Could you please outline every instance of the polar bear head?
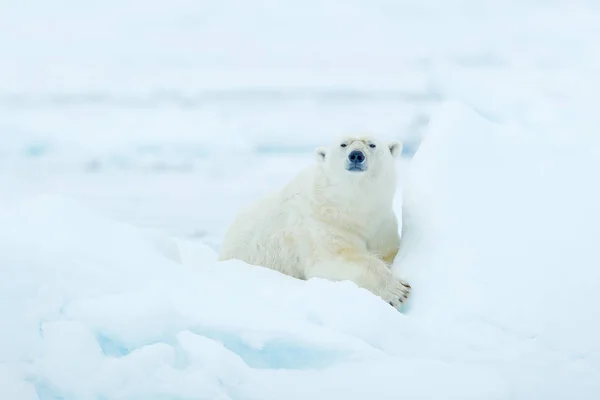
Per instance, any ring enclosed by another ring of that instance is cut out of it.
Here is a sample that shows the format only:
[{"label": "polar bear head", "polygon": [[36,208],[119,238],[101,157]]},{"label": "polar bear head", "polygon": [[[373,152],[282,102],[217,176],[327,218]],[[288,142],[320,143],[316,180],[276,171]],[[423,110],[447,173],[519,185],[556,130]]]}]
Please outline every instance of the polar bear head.
[{"label": "polar bear head", "polygon": [[400,142],[385,142],[370,136],[346,136],[334,141],[329,147],[319,147],[314,151],[317,161],[313,190],[313,199],[320,205],[328,204],[332,207],[323,209],[335,209],[336,218],[340,218],[344,215],[353,220],[360,220],[360,215],[364,215],[365,223],[379,212],[385,213],[392,204],[397,185],[396,160],[403,148]]},{"label": "polar bear head", "polygon": [[340,138],[328,147],[320,147],[315,150],[315,155],[318,162],[322,164],[323,170],[338,177],[343,177],[356,180],[366,178],[372,180],[376,178],[383,178],[388,177],[395,180],[395,161],[402,149],[402,144],[396,141],[388,142],[384,142],[373,137],[367,136],[349,136]]}]

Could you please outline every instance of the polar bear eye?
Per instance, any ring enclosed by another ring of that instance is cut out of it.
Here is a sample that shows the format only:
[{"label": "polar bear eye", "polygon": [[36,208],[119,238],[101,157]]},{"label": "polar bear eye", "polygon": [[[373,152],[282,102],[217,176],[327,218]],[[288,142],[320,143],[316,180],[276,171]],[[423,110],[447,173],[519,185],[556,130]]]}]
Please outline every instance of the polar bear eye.
[{"label": "polar bear eye", "polygon": [[339,146],[341,146],[343,148],[347,146],[347,144],[343,143]]},{"label": "polar bear eye", "polygon": [[372,148],[376,148],[376,145],[374,144],[369,144],[369,147]]}]

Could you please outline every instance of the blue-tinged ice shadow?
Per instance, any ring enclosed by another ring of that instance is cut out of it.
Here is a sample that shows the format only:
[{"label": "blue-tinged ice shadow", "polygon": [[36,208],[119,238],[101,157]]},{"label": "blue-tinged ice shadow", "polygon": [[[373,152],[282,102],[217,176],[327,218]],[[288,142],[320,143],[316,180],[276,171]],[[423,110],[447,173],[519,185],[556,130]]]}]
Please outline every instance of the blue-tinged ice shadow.
[{"label": "blue-tinged ice shadow", "polygon": [[122,357],[127,355],[136,349],[133,347],[126,346],[123,342],[105,335],[103,334],[97,334],[96,339],[101,349],[106,356],[117,357]]},{"label": "blue-tinged ice shadow", "polygon": [[[221,343],[225,348],[239,356],[249,367],[260,369],[322,369],[350,359],[353,352],[331,349],[292,339],[281,338],[269,339],[259,348],[251,346],[241,337],[240,333],[210,328],[197,328],[189,330],[198,335],[206,337]],[[134,346],[129,346],[117,339],[100,333],[96,337],[99,345],[106,356],[117,357],[122,357],[143,346],[159,342],[163,342],[173,346],[178,354],[179,366],[185,366],[186,353],[178,346],[176,338],[172,336],[166,337],[161,340]]]},{"label": "blue-tinged ice shadow", "polygon": [[[81,397],[67,391],[59,389],[48,383],[43,381],[34,382],[35,391],[39,400],[77,400]],[[94,400],[109,400],[106,396],[101,395],[94,397]]]},{"label": "blue-tinged ice shadow", "polygon": [[61,394],[59,390],[53,388],[49,385],[41,382],[35,383],[35,389],[39,400],[63,400],[67,398],[64,394]]},{"label": "blue-tinged ice shadow", "polygon": [[322,369],[350,359],[352,352],[330,349],[291,339],[277,338],[268,340],[259,348],[252,347],[241,338],[238,333],[204,328],[199,328],[190,330],[197,334],[214,340],[222,344],[226,348],[240,357],[249,367],[260,369],[294,369],[298,370],[315,369]]},{"label": "blue-tinged ice shadow", "polygon": [[51,148],[48,143],[40,142],[34,142],[24,147],[23,152],[24,156],[31,158],[40,158],[45,156],[49,153]]}]

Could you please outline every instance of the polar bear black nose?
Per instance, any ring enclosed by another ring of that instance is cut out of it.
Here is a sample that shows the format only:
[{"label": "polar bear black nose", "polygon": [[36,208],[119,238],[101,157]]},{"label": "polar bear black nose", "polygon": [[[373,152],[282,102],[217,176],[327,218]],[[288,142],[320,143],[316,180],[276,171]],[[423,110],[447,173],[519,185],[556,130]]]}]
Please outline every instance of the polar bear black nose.
[{"label": "polar bear black nose", "polygon": [[349,161],[355,164],[359,164],[364,162],[365,158],[365,156],[363,152],[358,150],[353,150],[349,155],[348,157]]}]

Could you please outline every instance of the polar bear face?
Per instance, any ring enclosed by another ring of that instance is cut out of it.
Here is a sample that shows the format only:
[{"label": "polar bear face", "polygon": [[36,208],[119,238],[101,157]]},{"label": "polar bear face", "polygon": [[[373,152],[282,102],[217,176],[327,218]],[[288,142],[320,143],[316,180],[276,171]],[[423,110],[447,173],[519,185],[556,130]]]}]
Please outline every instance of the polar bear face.
[{"label": "polar bear face", "polygon": [[318,162],[322,163],[324,168],[332,172],[338,173],[351,179],[361,177],[366,177],[373,178],[384,175],[390,175],[395,176],[394,172],[395,170],[394,159],[400,154],[402,147],[401,143],[395,141],[387,143],[372,137],[344,137],[333,143],[329,148],[325,147],[320,147],[315,150],[316,158]]}]

